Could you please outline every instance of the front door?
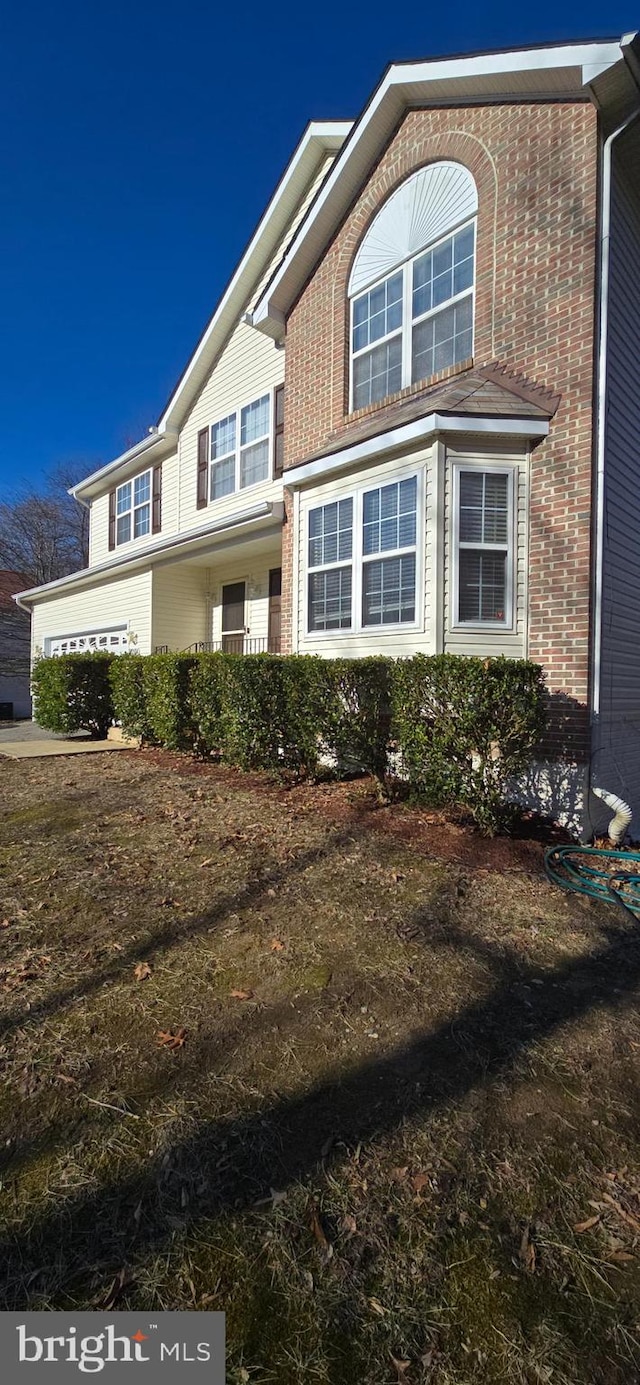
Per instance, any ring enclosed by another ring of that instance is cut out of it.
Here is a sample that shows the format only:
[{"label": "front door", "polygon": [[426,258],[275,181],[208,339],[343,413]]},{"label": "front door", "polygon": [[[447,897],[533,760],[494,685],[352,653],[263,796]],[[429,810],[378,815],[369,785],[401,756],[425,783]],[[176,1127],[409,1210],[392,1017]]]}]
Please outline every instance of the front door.
[{"label": "front door", "polygon": [[222,650],[231,653],[244,653],[245,619],[245,581],[224,585],[222,589]]},{"label": "front door", "polygon": [[281,568],[270,570],[269,575],[268,638],[268,652],[278,654],[281,650]]}]

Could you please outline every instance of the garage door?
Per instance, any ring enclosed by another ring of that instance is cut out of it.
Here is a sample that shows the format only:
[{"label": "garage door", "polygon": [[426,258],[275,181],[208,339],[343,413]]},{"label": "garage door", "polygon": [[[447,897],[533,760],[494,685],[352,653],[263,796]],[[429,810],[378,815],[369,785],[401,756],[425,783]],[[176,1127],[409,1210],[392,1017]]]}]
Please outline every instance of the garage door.
[{"label": "garage door", "polygon": [[114,653],[121,653],[133,647],[128,632],[122,627],[115,627],[109,629],[86,633],[75,633],[68,635],[51,638],[45,642],[46,651],[50,656],[104,650]]}]

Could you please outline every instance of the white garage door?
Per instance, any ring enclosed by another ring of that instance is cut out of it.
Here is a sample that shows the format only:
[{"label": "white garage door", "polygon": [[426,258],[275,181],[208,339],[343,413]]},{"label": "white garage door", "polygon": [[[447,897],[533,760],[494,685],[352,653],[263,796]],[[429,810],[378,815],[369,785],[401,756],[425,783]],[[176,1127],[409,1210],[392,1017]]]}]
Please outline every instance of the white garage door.
[{"label": "white garage door", "polygon": [[50,656],[104,650],[115,653],[120,653],[132,648],[132,642],[126,629],[121,626],[109,629],[86,633],[78,633],[57,637],[53,637],[46,641],[46,651]]}]

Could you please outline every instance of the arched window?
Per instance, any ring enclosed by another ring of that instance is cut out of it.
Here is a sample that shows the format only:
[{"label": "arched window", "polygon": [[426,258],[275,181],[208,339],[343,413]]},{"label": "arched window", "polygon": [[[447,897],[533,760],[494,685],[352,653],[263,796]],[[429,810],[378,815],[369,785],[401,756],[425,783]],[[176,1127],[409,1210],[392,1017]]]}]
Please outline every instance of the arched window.
[{"label": "arched window", "polygon": [[409,177],[386,202],[369,227],[357,253],[350,276],[349,293],[351,304],[351,409],[360,409],[473,355],[473,324],[476,188],[472,175],[462,165],[444,160],[422,169]]}]

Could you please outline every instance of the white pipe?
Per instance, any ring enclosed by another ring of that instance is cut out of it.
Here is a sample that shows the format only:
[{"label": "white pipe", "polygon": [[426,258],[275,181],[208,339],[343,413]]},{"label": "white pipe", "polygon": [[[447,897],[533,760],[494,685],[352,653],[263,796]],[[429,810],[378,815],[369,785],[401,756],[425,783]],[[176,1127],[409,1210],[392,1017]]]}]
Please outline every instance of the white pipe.
[{"label": "white pipe", "polygon": [[632,816],[632,811],[629,805],[622,799],[598,787],[592,786],[592,792],[614,811],[614,816],[608,824],[608,837],[615,845],[619,845],[623,839],[631,822]]},{"label": "white pipe", "polygon": [[606,415],[608,323],[610,260],[611,187],[612,151],[613,142],[640,116],[640,111],[636,110],[604,140],[602,155],[602,206],[600,260],[597,414],[596,470],[595,485],[595,516],[594,629],[591,719],[595,719],[600,714],[600,694],[602,635],[603,558],[604,553],[605,447]]}]

